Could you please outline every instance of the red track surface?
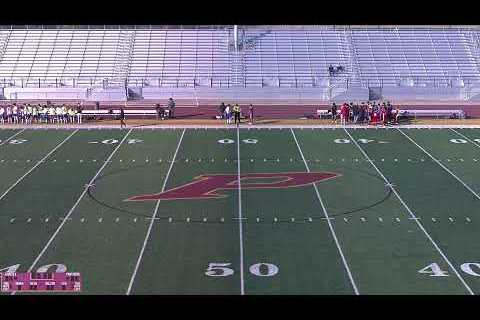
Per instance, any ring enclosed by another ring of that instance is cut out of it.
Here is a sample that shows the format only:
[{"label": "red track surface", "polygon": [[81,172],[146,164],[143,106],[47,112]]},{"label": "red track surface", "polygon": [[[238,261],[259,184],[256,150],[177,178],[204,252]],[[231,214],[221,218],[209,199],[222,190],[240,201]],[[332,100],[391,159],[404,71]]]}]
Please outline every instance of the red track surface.
[{"label": "red track surface", "polygon": [[[328,109],[330,107],[323,101],[316,105],[300,105],[291,103],[284,105],[279,105],[257,104],[253,103],[255,107],[255,116],[260,118],[283,119],[295,119],[305,117],[316,117],[316,109]],[[443,109],[463,109],[468,117],[480,117],[480,105],[469,103],[453,103],[439,102],[437,103],[428,101],[424,103],[418,102],[398,103],[402,109],[420,109],[424,110]],[[177,107],[174,115],[178,118],[211,119],[219,114],[217,105],[200,105],[199,107],[191,106],[182,106],[182,101],[177,101]],[[125,109],[153,109],[154,102],[149,101],[130,101]],[[101,103],[101,109],[116,108],[124,106],[124,102],[112,102],[108,103]],[[56,101],[52,103],[58,104],[67,103],[76,107],[77,101],[68,100],[70,101]],[[94,102],[88,102],[84,104],[84,108],[89,109],[95,109]],[[29,103],[36,104],[45,102],[43,101],[18,101],[18,104]],[[248,114],[248,105],[241,105],[243,114]],[[3,100],[0,104],[7,104]],[[394,106],[397,103],[393,102]],[[161,105],[166,105],[162,102]]]}]

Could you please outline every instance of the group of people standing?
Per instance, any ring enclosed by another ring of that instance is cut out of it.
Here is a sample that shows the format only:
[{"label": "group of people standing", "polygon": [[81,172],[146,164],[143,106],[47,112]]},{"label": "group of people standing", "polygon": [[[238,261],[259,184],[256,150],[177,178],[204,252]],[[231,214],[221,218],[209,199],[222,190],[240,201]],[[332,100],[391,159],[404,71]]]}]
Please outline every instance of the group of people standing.
[{"label": "group of people standing", "polygon": [[44,123],[56,123],[60,124],[75,123],[82,123],[82,107],[80,103],[75,107],[64,104],[56,106],[52,104],[44,104],[32,105],[28,103],[23,105],[18,105],[14,103],[10,105],[0,105],[0,124],[21,124]]},{"label": "group of people standing", "polygon": [[343,103],[339,108],[334,102],[329,111],[332,115],[332,122],[337,124],[338,113],[340,116],[341,125],[345,125],[349,123],[358,124],[380,124],[384,125],[393,124],[399,124],[400,110],[398,106],[394,108],[389,101],[380,103],[367,101],[369,102],[361,102],[360,104],[351,102],[349,103]]},{"label": "group of people standing", "polygon": [[[232,106],[229,104],[225,105],[223,101],[219,107],[220,119],[225,119],[227,124],[231,124],[232,122],[232,116],[234,119],[234,123],[238,125],[239,124],[241,123],[242,110],[238,103]],[[254,108],[252,104],[250,104],[249,107],[249,124],[253,124],[254,122]]]},{"label": "group of people standing", "polygon": [[166,109],[158,104],[155,105],[155,109],[157,113],[157,119],[161,119],[163,120],[166,118],[174,118],[175,116],[175,110],[176,104],[173,98],[169,98],[167,105],[167,109]]}]

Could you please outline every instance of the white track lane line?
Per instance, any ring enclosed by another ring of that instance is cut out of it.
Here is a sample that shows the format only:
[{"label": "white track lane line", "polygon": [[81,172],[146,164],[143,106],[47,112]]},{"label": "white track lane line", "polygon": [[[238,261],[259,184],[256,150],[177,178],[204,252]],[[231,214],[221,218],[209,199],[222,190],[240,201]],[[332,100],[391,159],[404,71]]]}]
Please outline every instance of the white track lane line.
[{"label": "white track lane line", "polygon": [[401,133],[409,140],[414,144],[426,154],[434,161],[446,171],[451,175],[459,182],[469,191],[479,200],[480,200],[480,196],[468,185],[450,170],[427,151],[401,130],[397,129],[400,133]]},{"label": "white track lane line", "polygon": [[[150,236],[151,231],[157,215],[160,203],[160,200],[158,200],[155,207],[151,220],[149,227],[147,232],[140,252],[133,272],[125,295],[130,295],[137,273],[143,257],[144,252]],[[164,191],[169,177],[172,169],[175,162],[176,157],[184,136],[186,129],[183,129],[182,133],[180,138],[169,168],[165,177],[163,185],[161,191],[162,192]]]},{"label": "white track lane line", "polygon": [[476,146],[480,148],[480,144],[477,143],[471,139],[459,132],[452,128],[449,128],[449,129],[462,137]]},{"label": "white track lane line", "polygon": [[[359,295],[359,291],[356,284],[354,279],[347,261],[344,254],[341,246],[337,237],[326,208],[315,183],[312,183],[316,193],[318,199],[320,203],[331,233],[336,245],[349,278],[352,286],[356,295]],[[306,168],[307,172],[310,172],[310,170],[301,148],[299,144],[293,129],[290,129],[296,144],[299,152],[302,158]]]},{"label": "white track lane line", "polygon": [[[89,187],[94,183],[96,179],[107,165],[109,164],[111,159],[126,139],[133,129],[130,129],[123,138],[116,148],[115,148],[107,159],[94,176],[86,186],[82,193],[73,206],[69,211],[47,243],[36,258],[30,267],[27,272],[31,272],[35,266],[49,247],[66,222],[68,221],[71,215],[79,204],[87,192]],[[12,294],[16,294],[13,291]]]},{"label": "white track lane line", "polygon": [[393,192],[401,203],[409,213],[412,219],[416,222],[418,226],[422,231],[434,247],[442,257],[448,265],[454,272],[460,281],[471,295],[474,295],[474,293],[468,285],[463,278],[440,248],[430,235],[426,230],[420,221],[413,212],[403,200],[392,183],[387,179],[370,158],[368,155],[358,143],[350,134],[345,127],[344,129],[347,134],[364,156],[367,160],[390,187]]},{"label": "white track lane line", "polygon": [[27,176],[37,167],[42,163],[52,154],[66,142],[78,131],[78,129],[74,131],[46,155],[40,160],[29,170],[13,184],[0,196],[0,201]]},{"label": "white track lane line", "polygon": [[18,135],[25,131],[25,129],[22,129],[6,139],[2,142],[1,141],[0,146],[4,145],[5,144]]},{"label": "white track lane line", "polygon": [[243,226],[242,207],[241,184],[241,175],[240,152],[240,137],[239,139],[240,133],[238,126],[237,128],[237,173],[238,195],[239,208],[238,213],[239,228],[240,262],[240,273],[241,295],[245,295],[244,282],[244,258],[243,237]]}]

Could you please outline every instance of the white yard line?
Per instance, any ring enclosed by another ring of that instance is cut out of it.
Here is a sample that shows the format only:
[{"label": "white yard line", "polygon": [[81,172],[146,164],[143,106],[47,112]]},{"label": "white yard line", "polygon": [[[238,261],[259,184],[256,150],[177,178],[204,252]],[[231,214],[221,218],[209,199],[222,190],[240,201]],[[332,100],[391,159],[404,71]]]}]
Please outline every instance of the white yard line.
[{"label": "white yard line", "polygon": [[[160,203],[160,200],[158,200],[155,207],[148,230],[145,237],[139,256],[137,260],[136,265],[130,280],[129,285],[126,292],[126,295],[130,295],[137,273],[147,244],[157,215]],[[176,157],[184,136],[186,130],[184,129],[179,140],[177,147],[174,154],[170,165],[166,175],[164,181],[161,191],[162,192],[164,191],[169,177],[172,169],[175,162]]]},{"label": "white yard line", "polygon": [[23,130],[20,130],[11,136],[6,139],[2,142],[1,141],[0,146],[5,144],[11,140],[11,139],[25,131],[25,129],[21,129]]},{"label": "white yard line", "polygon": [[245,295],[244,282],[244,259],[243,236],[243,226],[242,207],[241,184],[241,175],[240,152],[240,140],[239,136],[240,136],[239,128],[237,126],[237,171],[238,197],[239,208],[238,212],[239,230],[239,234],[240,256],[240,273],[241,295]]},{"label": "white yard line", "polygon": [[460,281],[471,295],[474,295],[474,293],[468,285],[463,278],[440,248],[430,235],[426,230],[420,221],[413,212],[403,200],[392,183],[387,179],[370,158],[368,155],[358,143],[350,134],[346,129],[344,129],[347,134],[364,156],[368,162],[372,165],[377,172],[390,187],[393,192],[401,203],[409,213],[412,219],[416,222],[418,226],[422,231],[434,247],[453,271]]},{"label": "white yard line", "polygon": [[[89,187],[94,184],[95,181],[105,167],[109,164],[111,159],[126,139],[133,129],[130,129],[123,138],[107,159],[87,185],[73,206],[69,211],[47,243],[36,258],[30,267],[27,272],[31,272],[35,266],[42,257],[64,225],[69,219],[71,215],[77,207],[87,192]],[[16,294],[13,291],[12,294]]]},{"label": "white yard line", "polygon": [[[336,245],[346,270],[352,286],[356,295],[359,295],[359,291],[356,284],[354,279],[347,261],[345,257],[341,246],[337,237],[334,229],[330,219],[325,205],[315,183],[312,183],[314,188],[318,199],[320,203],[331,233]],[[307,172],[310,172],[310,170],[301,148],[299,144],[293,129],[290,129],[298,149],[301,156],[305,165]]]},{"label": "white yard line", "polygon": [[480,148],[480,144],[477,143],[461,133],[452,128],[449,129],[462,137],[476,146]]},{"label": "white yard line", "polygon": [[26,177],[36,168],[42,163],[52,154],[66,142],[79,130],[75,130],[46,155],[40,160],[29,170],[22,176],[13,184],[0,196],[0,200],[1,200],[14,188]]},{"label": "white yard line", "polygon": [[397,130],[426,154],[434,161],[452,176],[459,182],[469,191],[478,199],[480,200],[480,196],[469,186],[462,180],[444,165],[434,157],[427,151],[401,130],[399,129]]}]

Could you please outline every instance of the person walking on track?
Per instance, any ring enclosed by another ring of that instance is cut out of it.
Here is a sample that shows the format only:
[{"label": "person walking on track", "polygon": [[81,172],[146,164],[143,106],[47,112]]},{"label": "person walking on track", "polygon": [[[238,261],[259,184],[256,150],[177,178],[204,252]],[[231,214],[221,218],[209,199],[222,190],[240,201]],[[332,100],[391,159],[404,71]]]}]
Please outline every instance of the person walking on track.
[{"label": "person walking on track", "polygon": [[119,116],[121,128],[126,127],[125,118],[125,113],[123,107],[121,107],[120,110],[120,118]]},{"label": "person walking on track", "polygon": [[249,123],[252,124],[254,123],[254,108],[252,104],[250,104],[249,109]]}]

